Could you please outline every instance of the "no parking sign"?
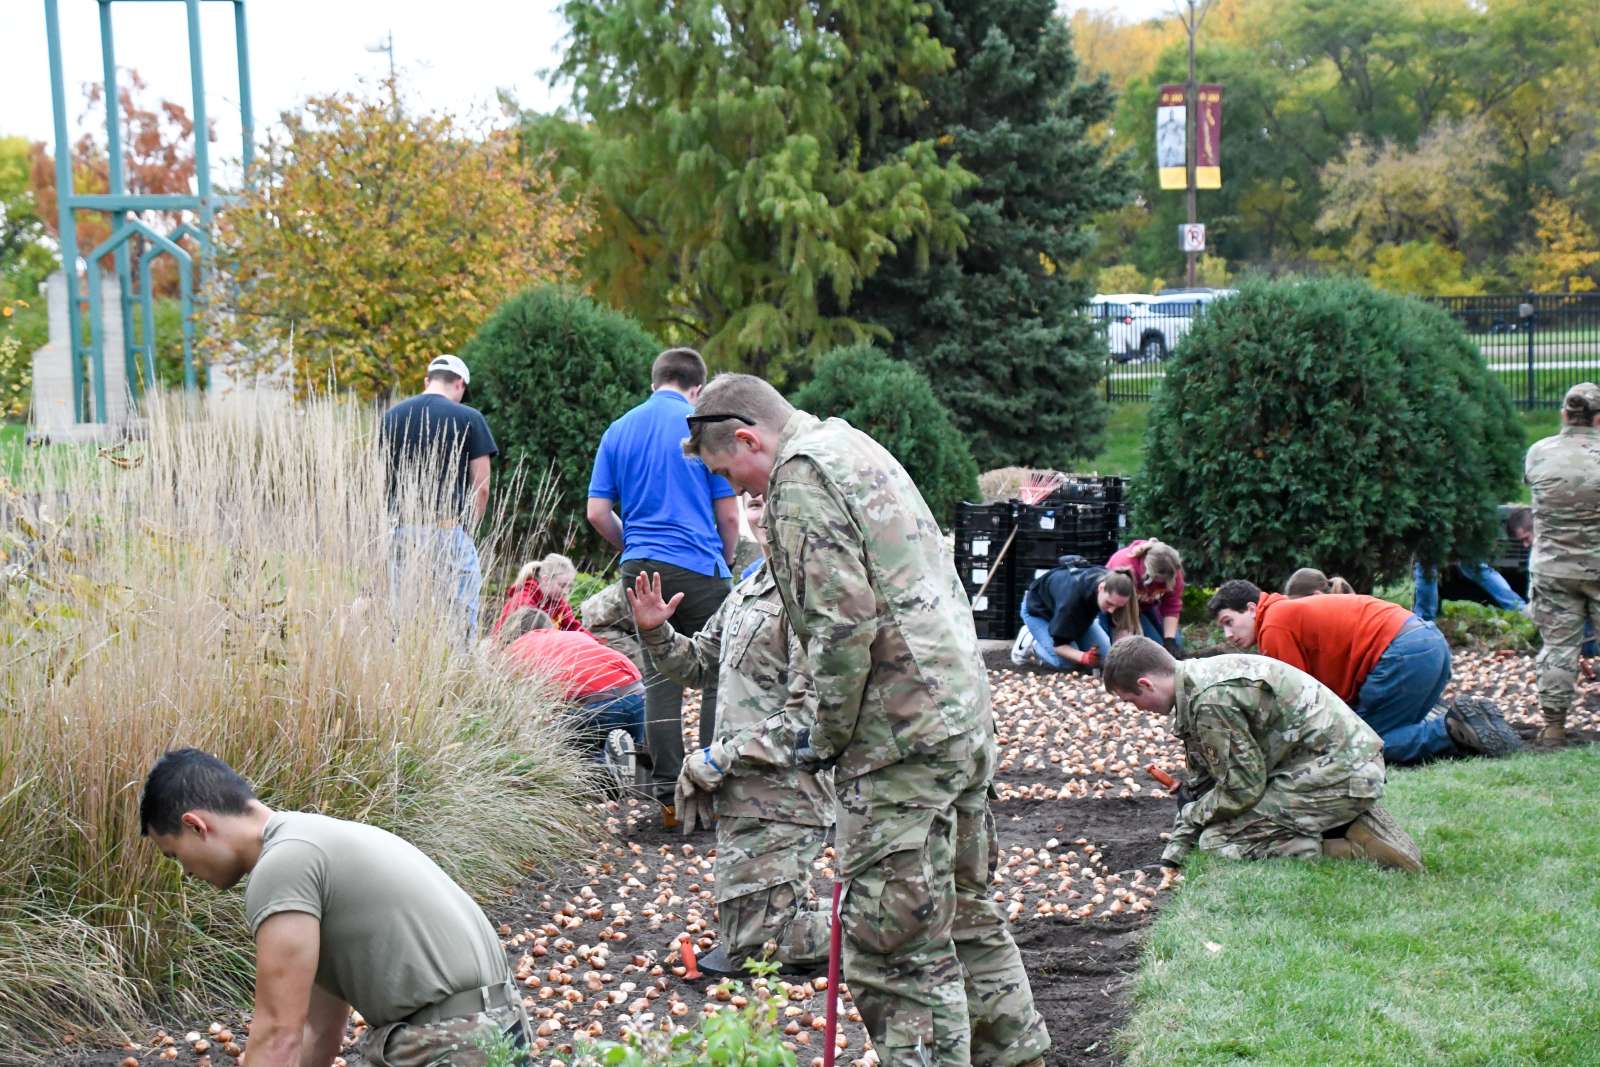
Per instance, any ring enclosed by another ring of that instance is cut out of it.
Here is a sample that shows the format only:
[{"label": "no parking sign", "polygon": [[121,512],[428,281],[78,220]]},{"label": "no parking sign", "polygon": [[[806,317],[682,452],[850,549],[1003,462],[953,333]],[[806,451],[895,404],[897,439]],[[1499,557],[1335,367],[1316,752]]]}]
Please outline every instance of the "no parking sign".
[{"label": "no parking sign", "polygon": [[1179,226],[1179,238],[1181,251],[1188,253],[1204,252],[1205,248],[1205,224],[1194,223]]}]

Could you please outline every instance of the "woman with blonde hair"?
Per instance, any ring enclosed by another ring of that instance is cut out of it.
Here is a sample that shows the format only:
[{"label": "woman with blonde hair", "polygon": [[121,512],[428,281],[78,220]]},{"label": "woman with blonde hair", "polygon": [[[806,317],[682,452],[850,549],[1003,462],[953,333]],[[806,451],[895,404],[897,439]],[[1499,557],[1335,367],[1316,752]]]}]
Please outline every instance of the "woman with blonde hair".
[{"label": "woman with blonde hair", "polygon": [[501,613],[492,630],[496,636],[515,611],[528,608],[538,609],[548,615],[558,630],[589,633],[578,619],[567,597],[576,579],[576,569],[572,561],[564,555],[553,553],[538,561],[525,564],[510,588]]},{"label": "woman with blonde hair", "polygon": [[1102,619],[1113,639],[1142,632],[1146,636],[1161,643],[1171,655],[1182,658],[1183,641],[1179,631],[1184,583],[1181,557],[1175,548],[1154,538],[1135,540],[1112,555],[1105,565],[1109,571],[1126,573],[1133,581],[1137,596],[1114,616],[1107,614]]},{"label": "woman with blonde hair", "polygon": [[1296,599],[1313,595],[1338,594],[1352,594],[1356,591],[1347,580],[1339,576],[1329,577],[1319,569],[1304,567],[1294,572],[1285,584],[1283,592],[1287,598]]}]

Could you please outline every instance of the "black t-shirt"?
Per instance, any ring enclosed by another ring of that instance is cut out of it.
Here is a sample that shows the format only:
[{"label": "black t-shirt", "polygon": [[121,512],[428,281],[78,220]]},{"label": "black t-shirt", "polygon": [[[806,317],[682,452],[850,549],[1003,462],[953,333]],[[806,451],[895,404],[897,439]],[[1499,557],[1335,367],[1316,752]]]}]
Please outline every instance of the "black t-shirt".
[{"label": "black t-shirt", "polygon": [[1081,639],[1100,611],[1097,594],[1099,586],[1109,573],[1104,567],[1090,566],[1075,569],[1063,566],[1052,569],[1035,579],[1027,589],[1027,614],[1048,620],[1049,633],[1057,644],[1071,643]]},{"label": "black t-shirt", "polygon": [[470,460],[499,454],[486,420],[477,410],[439,395],[425,393],[403,400],[389,409],[383,417],[380,434],[387,452],[389,496],[392,504],[402,472],[436,456],[440,480],[437,496],[428,505],[442,516],[459,516],[466,504],[470,481]]}]

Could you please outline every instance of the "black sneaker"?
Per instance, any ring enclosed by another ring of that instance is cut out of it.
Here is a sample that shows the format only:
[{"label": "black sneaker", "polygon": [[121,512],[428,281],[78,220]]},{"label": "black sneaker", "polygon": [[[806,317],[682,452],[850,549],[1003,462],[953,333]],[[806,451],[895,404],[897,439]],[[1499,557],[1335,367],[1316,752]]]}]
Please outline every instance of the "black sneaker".
[{"label": "black sneaker", "polygon": [[1452,741],[1461,750],[1490,757],[1503,757],[1519,751],[1523,748],[1523,742],[1504,719],[1496,705],[1487,699],[1470,697],[1460,697],[1450,702],[1445,714],[1446,729]]}]

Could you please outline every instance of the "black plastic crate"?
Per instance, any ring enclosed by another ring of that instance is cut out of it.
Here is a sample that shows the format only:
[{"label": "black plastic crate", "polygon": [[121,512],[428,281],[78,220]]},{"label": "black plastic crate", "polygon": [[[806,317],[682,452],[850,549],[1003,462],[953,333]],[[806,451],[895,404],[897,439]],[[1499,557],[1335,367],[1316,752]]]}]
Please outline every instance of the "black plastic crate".
[{"label": "black plastic crate", "polygon": [[1127,480],[1119,476],[1110,476],[1070,474],[1062,485],[1055,490],[1044,502],[1059,501],[1095,501],[1111,503],[1120,503],[1125,499]]},{"label": "black plastic crate", "polygon": [[961,540],[964,535],[976,537],[998,534],[1002,541],[1009,534],[1014,521],[1014,504],[1010,501],[991,504],[958,503],[953,528],[957,541]]}]

